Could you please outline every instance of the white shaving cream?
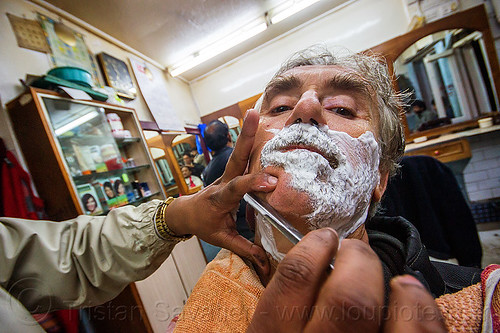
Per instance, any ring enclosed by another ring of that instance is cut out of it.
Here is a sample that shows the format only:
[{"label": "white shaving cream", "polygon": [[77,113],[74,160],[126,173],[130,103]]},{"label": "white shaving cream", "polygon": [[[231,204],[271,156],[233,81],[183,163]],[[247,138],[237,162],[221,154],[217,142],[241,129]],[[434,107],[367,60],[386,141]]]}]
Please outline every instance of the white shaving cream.
[{"label": "white shaving cream", "polygon": [[[285,172],[291,176],[289,185],[297,191],[306,193],[314,210],[310,213],[304,216],[311,230],[326,227],[330,227],[336,230],[341,240],[351,234],[366,220],[373,191],[379,182],[380,176],[378,171],[379,161],[379,147],[372,132],[367,131],[358,138],[354,138],[344,132],[329,130],[327,126],[317,127],[309,124],[299,123],[274,132],[275,136],[264,145],[261,154],[261,163],[263,168],[270,166],[277,166],[283,168]],[[261,235],[261,241],[264,248],[278,263],[285,255],[277,250],[272,231],[272,227],[257,214],[257,227]],[[306,146],[321,153],[305,149],[296,149],[297,146]],[[287,147],[294,148],[287,151]]]}]

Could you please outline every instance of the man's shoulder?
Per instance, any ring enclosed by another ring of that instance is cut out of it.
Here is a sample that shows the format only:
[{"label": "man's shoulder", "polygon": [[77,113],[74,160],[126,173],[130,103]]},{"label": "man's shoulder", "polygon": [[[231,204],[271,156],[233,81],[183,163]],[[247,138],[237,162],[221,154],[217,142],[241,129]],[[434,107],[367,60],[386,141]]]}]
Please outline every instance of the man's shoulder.
[{"label": "man's shoulder", "polygon": [[222,175],[224,171],[229,158],[234,148],[229,147],[225,147],[216,154],[208,164],[203,173],[204,182],[206,186],[210,185],[214,181]]},{"label": "man's shoulder", "polygon": [[386,278],[390,278],[395,275],[413,272],[430,290],[436,297],[447,293],[455,292],[478,282],[480,277],[481,269],[441,263],[431,261],[424,245],[421,241],[418,231],[409,221],[401,217],[397,217],[375,216],[368,221],[366,225],[367,232],[369,237],[370,245],[378,255],[384,267],[384,274]]},{"label": "man's shoulder", "polygon": [[215,165],[219,165],[223,164],[225,166],[233,150],[233,148],[229,147],[225,147],[217,152],[213,157],[211,161],[208,163],[207,167],[209,166],[213,167]]}]

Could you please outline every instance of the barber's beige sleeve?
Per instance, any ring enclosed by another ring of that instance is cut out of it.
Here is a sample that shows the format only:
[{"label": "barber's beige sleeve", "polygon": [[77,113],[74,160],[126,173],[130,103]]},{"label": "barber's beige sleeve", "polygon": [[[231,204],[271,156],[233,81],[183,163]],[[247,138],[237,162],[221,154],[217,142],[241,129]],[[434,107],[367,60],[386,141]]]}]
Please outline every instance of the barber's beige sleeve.
[{"label": "barber's beige sleeve", "polygon": [[31,312],[45,312],[57,309],[98,305],[114,298],[131,282],[143,279],[153,273],[170,254],[175,244],[164,241],[157,236],[152,220],[155,210],[161,201],[156,200],[137,207],[127,206],[112,210],[107,216],[80,216],[74,219],[62,222],[38,221],[0,217],[0,286],[16,298]]}]

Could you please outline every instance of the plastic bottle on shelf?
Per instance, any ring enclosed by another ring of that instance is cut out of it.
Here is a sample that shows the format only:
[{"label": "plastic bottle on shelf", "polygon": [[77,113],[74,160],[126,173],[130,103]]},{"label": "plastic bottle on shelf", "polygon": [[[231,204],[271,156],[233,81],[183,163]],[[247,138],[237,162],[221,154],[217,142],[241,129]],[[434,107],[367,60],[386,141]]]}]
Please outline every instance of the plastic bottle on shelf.
[{"label": "plastic bottle on shelf", "polygon": [[113,170],[122,169],[123,165],[121,161],[121,157],[119,153],[115,149],[114,145],[110,144],[106,144],[101,146],[101,154],[105,164],[108,170]]},{"label": "plastic bottle on shelf", "polygon": [[95,165],[96,172],[105,172],[109,170],[103,160],[101,149],[98,145],[92,145],[94,146],[89,146],[91,156]]},{"label": "plastic bottle on shelf", "polygon": [[132,182],[132,183],[133,190],[135,197],[136,200],[142,198],[141,187],[141,186],[138,180],[136,180]]},{"label": "plastic bottle on shelf", "polygon": [[118,114],[114,113],[107,113],[106,116],[108,122],[111,128],[112,135],[116,138],[120,138],[124,137],[124,130],[123,125],[121,119]]}]

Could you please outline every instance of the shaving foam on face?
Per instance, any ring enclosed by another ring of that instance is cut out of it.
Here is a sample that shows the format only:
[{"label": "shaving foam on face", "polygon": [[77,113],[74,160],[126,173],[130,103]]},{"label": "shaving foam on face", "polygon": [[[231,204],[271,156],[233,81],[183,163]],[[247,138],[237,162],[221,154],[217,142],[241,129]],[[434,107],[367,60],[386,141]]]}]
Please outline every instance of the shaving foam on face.
[{"label": "shaving foam on face", "polygon": [[256,226],[260,235],[261,243],[264,250],[269,254],[270,254],[273,259],[279,262],[284,258],[285,254],[280,252],[277,248],[276,243],[274,238],[271,224],[265,221],[262,215],[258,212],[256,212]]},{"label": "shaving foam on face", "polygon": [[[286,173],[291,176],[289,186],[296,190],[307,194],[314,211],[304,216],[311,230],[326,227],[331,227],[336,230],[341,240],[356,230],[366,219],[373,191],[381,178],[378,171],[379,161],[379,147],[372,132],[367,131],[358,138],[354,138],[344,132],[329,130],[327,126],[319,128],[308,124],[301,123],[291,125],[276,133],[274,137],[265,144],[261,153],[261,167],[274,166],[282,167]],[[269,243],[268,247],[276,253],[281,254],[277,251],[272,233],[271,226],[261,219],[257,219],[257,226],[261,232],[264,249],[274,257],[273,252],[268,251],[263,243]],[[267,226],[271,232],[267,231],[261,224]]]}]

